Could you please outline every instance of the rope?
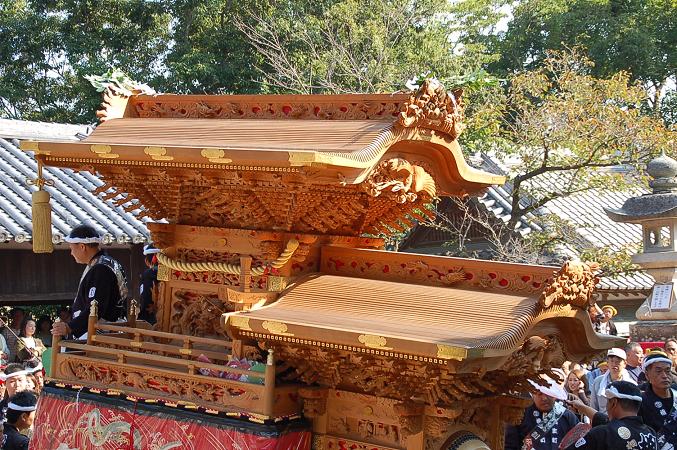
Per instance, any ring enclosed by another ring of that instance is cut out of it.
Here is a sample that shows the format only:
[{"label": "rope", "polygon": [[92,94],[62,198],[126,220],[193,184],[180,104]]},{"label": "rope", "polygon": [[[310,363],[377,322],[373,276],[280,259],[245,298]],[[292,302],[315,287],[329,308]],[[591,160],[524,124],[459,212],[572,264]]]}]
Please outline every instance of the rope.
[{"label": "rope", "polygon": [[[242,272],[240,264],[236,264],[219,262],[185,262],[169,258],[163,253],[158,253],[157,258],[159,263],[172,269],[184,272],[219,272],[238,275]],[[256,276],[260,276],[264,274],[269,267],[278,269],[284,266],[291,258],[299,246],[299,242],[295,238],[288,241],[285,249],[278,258],[271,262],[259,267],[255,267],[251,269],[251,275]]]}]

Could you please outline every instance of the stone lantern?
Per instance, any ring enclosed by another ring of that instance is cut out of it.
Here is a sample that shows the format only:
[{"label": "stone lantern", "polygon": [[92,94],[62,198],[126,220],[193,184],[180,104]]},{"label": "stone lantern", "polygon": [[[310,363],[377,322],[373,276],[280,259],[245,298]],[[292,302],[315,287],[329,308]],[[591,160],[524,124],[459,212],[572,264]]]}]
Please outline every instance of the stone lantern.
[{"label": "stone lantern", "polygon": [[652,192],[636,197],[629,198],[619,210],[605,209],[606,213],[613,221],[623,223],[634,223],[642,225],[643,251],[632,256],[632,261],[641,267],[654,278],[655,283],[651,294],[635,313],[639,323],[631,327],[631,339],[642,341],[663,341],[668,337],[677,336],[677,301],[675,301],[675,285],[677,281],[677,161],[663,154],[648,163],[647,172],[652,179],[650,185]]}]

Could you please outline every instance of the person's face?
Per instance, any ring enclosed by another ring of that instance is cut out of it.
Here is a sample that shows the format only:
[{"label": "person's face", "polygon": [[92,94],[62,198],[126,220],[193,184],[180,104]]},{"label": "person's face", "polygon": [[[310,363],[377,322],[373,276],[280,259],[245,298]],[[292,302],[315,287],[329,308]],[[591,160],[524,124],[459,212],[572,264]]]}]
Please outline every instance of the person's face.
[{"label": "person's face", "polygon": [[555,400],[554,398],[540,392],[536,392],[532,394],[535,407],[541,412],[545,413],[549,412],[552,408],[554,404]]},{"label": "person's face", "polygon": [[581,386],[581,382],[574,372],[570,372],[567,379],[567,384],[571,392],[578,392]]},{"label": "person's face", "polygon": [[677,358],[677,343],[673,341],[669,341],[665,346],[665,350],[667,354],[673,361],[674,362]]},{"label": "person's face", "polygon": [[69,244],[71,255],[77,263],[81,264],[85,264],[89,263],[90,258],[89,258],[87,250],[87,246],[84,244],[79,244],[71,243]]},{"label": "person's face", "polygon": [[19,422],[17,428],[20,430],[24,430],[29,428],[33,425],[35,416],[35,411],[30,411],[32,412],[28,412],[21,414]]},{"label": "person's face", "polygon": [[597,311],[596,308],[592,307],[591,306],[588,310],[589,316],[591,321],[595,323]]},{"label": "person's face", "polygon": [[35,332],[36,328],[36,326],[35,322],[31,320],[27,322],[25,328],[25,332],[26,336],[33,336]]},{"label": "person's face", "polygon": [[625,368],[626,364],[625,360],[617,356],[608,356],[607,359],[608,366],[608,370],[610,370],[612,374],[616,376],[620,374],[624,368]]},{"label": "person's face", "polygon": [[656,362],[648,366],[646,370],[646,375],[647,379],[652,386],[653,387],[659,389],[668,389],[671,384],[671,365],[667,363],[661,362]]},{"label": "person's face", "polygon": [[34,378],[36,383],[39,387],[43,387],[44,385],[44,377],[42,373],[42,371],[39,371],[34,374]]},{"label": "person's face", "polygon": [[24,392],[27,388],[27,380],[25,375],[19,375],[17,376],[11,377],[6,380],[6,387],[8,395],[11,397],[18,392]]},{"label": "person's face", "polygon": [[613,313],[611,309],[607,308],[606,308],[604,309],[603,310],[604,320],[605,322],[609,320],[613,317]]},{"label": "person's face", "polygon": [[638,367],[641,365],[644,355],[642,348],[639,346],[635,346],[631,350],[627,352],[627,364],[628,364],[634,367]]},{"label": "person's face", "polygon": [[36,390],[35,389],[35,383],[33,377],[29,376],[27,377],[26,378],[26,386],[25,390],[32,391]]},{"label": "person's face", "polygon": [[604,365],[599,367],[600,368],[600,372],[601,374],[605,374],[608,370],[608,365]]}]

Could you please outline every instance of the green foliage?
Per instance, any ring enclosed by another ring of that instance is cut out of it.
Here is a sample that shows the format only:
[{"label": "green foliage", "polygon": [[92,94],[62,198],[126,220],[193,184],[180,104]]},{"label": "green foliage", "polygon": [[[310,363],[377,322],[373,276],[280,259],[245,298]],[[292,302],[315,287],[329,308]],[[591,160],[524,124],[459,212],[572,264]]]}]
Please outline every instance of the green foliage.
[{"label": "green foliage", "polygon": [[622,71],[628,72],[632,81],[638,80],[655,90],[648,103],[655,113],[661,112],[659,92],[669,78],[675,79],[677,63],[677,4],[674,0],[525,0],[517,3],[513,11],[514,16],[507,30],[492,42],[492,51],[500,55],[500,60],[491,68],[499,73],[506,74],[525,69],[534,69],[542,65],[547,58],[549,50],[560,50],[579,46],[587,49],[586,56],[594,62],[590,75],[602,78],[609,78]]},{"label": "green foliage", "polygon": [[170,15],[162,2],[149,2],[141,0],[110,0],[102,2],[90,0],[52,0],[48,1],[0,0],[0,115],[13,118],[70,122],[87,122],[93,120],[96,108],[100,102],[100,96],[84,78],[85,75],[102,73],[115,68],[121,69],[134,78],[151,82],[161,74],[161,55],[168,51]]}]

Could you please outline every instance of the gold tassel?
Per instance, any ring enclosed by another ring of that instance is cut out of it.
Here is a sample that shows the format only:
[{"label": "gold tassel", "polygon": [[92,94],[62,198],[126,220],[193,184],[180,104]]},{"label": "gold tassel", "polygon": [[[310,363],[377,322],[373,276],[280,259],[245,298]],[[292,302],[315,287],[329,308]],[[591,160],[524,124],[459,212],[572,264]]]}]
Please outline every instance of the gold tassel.
[{"label": "gold tassel", "polygon": [[42,169],[42,163],[38,160],[38,176],[36,180],[29,183],[38,186],[38,190],[32,193],[32,240],[34,253],[51,253],[53,250],[51,216],[50,196],[48,192],[44,190],[44,184],[50,184],[43,178]]}]

